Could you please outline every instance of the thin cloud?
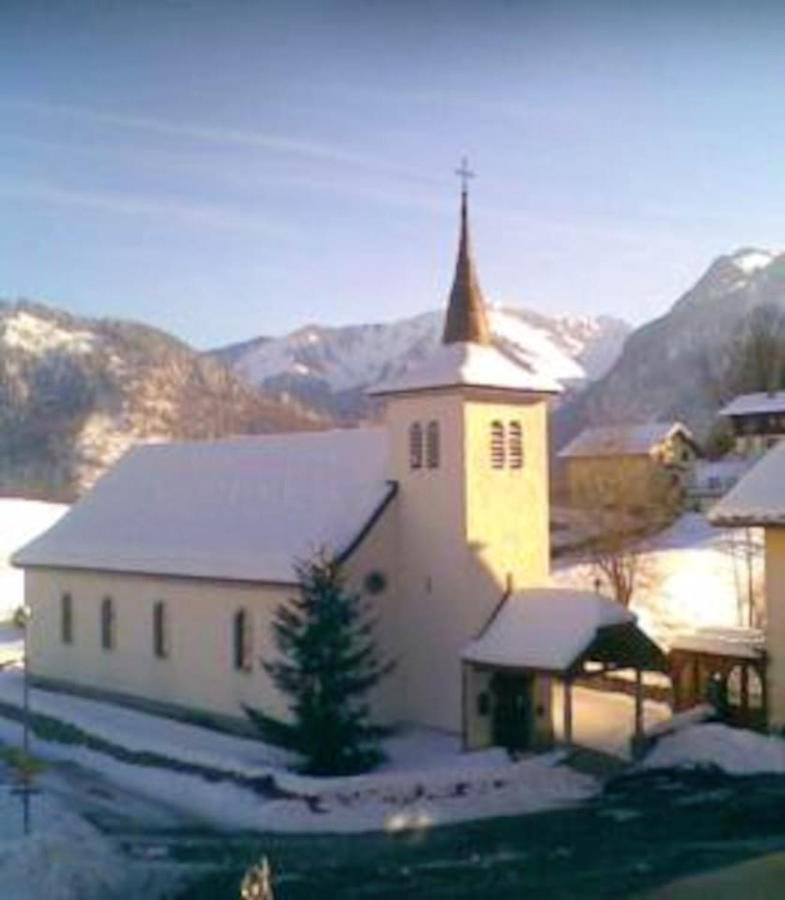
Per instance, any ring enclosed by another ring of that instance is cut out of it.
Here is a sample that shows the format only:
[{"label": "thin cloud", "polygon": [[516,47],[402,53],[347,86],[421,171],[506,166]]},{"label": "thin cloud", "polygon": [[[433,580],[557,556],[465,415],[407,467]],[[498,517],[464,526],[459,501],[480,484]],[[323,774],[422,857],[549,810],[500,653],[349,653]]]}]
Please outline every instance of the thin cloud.
[{"label": "thin cloud", "polygon": [[256,131],[209,125],[201,123],[168,121],[150,117],[113,113],[65,104],[0,98],[0,106],[10,109],[17,109],[39,115],[67,117],[96,125],[137,130],[161,136],[180,138],[207,143],[259,149],[309,160],[327,162],[379,171],[395,172],[410,177],[420,177],[420,173],[349,151],[336,145]]},{"label": "thin cloud", "polygon": [[229,230],[251,230],[277,237],[288,236],[292,233],[276,224],[271,224],[255,215],[236,210],[231,210],[212,204],[186,202],[173,198],[163,198],[114,192],[78,190],[44,182],[0,183],[0,196],[12,199],[30,200],[50,205],[72,206],[120,215],[152,217],[161,222],[175,222],[186,225]]}]

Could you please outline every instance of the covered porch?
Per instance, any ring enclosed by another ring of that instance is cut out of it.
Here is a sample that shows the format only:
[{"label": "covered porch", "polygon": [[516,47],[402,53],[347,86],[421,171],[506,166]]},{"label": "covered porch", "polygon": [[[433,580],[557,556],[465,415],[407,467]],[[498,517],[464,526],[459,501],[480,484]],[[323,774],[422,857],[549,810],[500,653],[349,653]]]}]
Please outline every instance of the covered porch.
[{"label": "covered porch", "polygon": [[768,725],[768,704],[767,663],[764,632],[753,628],[705,627],[679,636],[672,644],[670,656],[671,677],[673,685],[674,711],[679,712],[702,703],[710,703],[722,719],[735,726],[763,730]]},{"label": "covered porch", "polygon": [[[666,672],[667,660],[660,648],[638,628],[634,615],[614,601],[591,592],[556,589],[519,591],[505,598],[477,638],[463,651],[463,737],[466,750],[499,744],[514,753],[547,749],[558,743],[570,746],[576,742],[576,694],[581,704],[582,726],[591,728],[592,715],[632,715],[631,734],[633,743],[642,739],[644,730],[644,671]],[[622,695],[613,695],[616,701],[595,706],[595,711],[585,708],[586,699],[593,693],[589,680],[621,670],[630,670],[635,688],[632,703]]]}]

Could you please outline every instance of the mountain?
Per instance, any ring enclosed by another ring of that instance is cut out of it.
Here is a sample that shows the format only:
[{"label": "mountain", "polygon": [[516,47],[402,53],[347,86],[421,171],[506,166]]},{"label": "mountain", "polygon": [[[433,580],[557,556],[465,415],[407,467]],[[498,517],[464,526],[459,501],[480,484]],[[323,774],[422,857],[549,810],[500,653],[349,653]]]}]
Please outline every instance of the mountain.
[{"label": "mountain", "polygon": [[25,302],[0,303],[0,493],[36,496],[48,499],[70,499],[90,484],[132,444],[143,441],[213,437],[226,434],[317,428],[323,421],[297,403],[252,388],[215,360],[205,357],[166,333],[133,322],[79,318],[41,304]]},{"label": "mountain", "polygon": [[[384,324],[369,324],[343,327],[307,326],[280,338],[263,337],[211,351],[212,355],[251,383],[279,393],[290,395],[339,419],[356,421],[367,412],[366,389],[417,364],[436,346],[441,336],[443,312],[429,312],[415,317]],[[493,308],[490,312],[490,323],[496,341],[523,364],[538,367],[557,379],[572,385],[581,385],[602,375],[614,363],[629,330],[626,324],[610,317],[553,317],[514,308]]]},{"label": "mountain", "polygon": [[555,415],[555,431],[559,442],[567,439],[585,425],[661,419],[682,419],[703,437],[713,423],[719,403],[718,387],[710,373],[717,370],[731,341],[738,333],[743,320],[754,307],[773,303],[785,308],[785,256],[754,248],[744,248],[716,259],[696,284],[677,300],[667,314],[637,329],[628,337],[621,354],[610,369],[584,392],[564,405]]}]

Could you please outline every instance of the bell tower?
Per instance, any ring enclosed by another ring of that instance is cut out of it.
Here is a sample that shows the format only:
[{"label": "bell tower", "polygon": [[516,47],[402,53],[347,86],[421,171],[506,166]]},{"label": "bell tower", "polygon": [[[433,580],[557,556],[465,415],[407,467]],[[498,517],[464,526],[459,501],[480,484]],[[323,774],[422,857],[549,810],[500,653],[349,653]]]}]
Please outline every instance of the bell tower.
[{"label": "bell tower", "polygon": [[547,441],[547,398],[562,389],[550,378],[521,366],[494,345],[470,244],[467,181],[472,175],[465,162],[457,172],[462,178],[458,251],[441,344],[419,367],[371,391],[383,401],[391,448],[392,474],[398,485],[398,528],[400,652],[405,698],[404,718],[447,729],[459,729],[461,713],[461,651],[486,623],[507,589],[548,584],[549,548]]}]

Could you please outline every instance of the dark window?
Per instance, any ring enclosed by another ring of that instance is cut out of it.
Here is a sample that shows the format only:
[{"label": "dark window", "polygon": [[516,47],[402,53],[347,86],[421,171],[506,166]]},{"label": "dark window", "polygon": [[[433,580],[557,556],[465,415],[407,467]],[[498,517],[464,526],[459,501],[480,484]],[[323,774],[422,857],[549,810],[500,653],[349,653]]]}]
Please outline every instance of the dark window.
[{"label": "dark window", "polygon": [[505,446],[505,429],[503,423],[499,421],[491,422],[490,443],[491,464],[493,468],[498,469],[504,468],[506,459]]},{"label": "dark window", "polygon": [[64,593],[61,597],[61,639],[63,643],[68,644],[73,643],[73,603],[71,593]]},{"label": "dark window", "polygon": [[440,441],[439,424],[435,421],[430,421],[427,427],[426,438],[426,454],[427,466],[431,469],[438,468],[440,464]]},{"label": "dark window", "polygon": [[235,612],[233,623],[233,636],[234,666],[236,670],[250,671],[252,666],[252,637],[249,617],[246,610],[242,609]]},{"label": "dark window", "polygon": [[163,659],[169,657],[169,630],[168,611],[165,602],[161,601],[157,601],[154,605],[153,610],[153,650],[156,657]]},{"label": "dark window", "polygon": [[423,433],[421,423],[413,423],[409,429],[409,443],[410,465],[410,469],[418,469],[422,468],[423,462]]},{"label": "dark window", "polygon": [[104,650],[111,650],[115,649],[116,643],[116,622],[114,604],[112,597],[107,596],[102,599],[100,621],[101,633],[101,644]]},{"label": "dark window", "polygon": [[509,422],[509,466],[513,469],[520,469],[523,467],[524,459],[523,436],[521,423],[517,420]]}]

